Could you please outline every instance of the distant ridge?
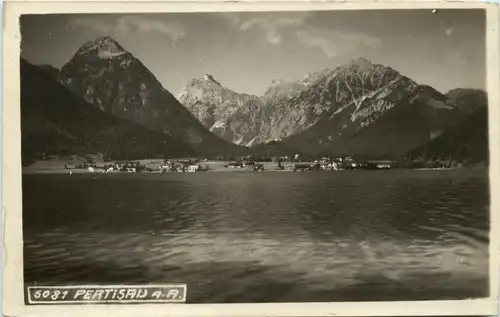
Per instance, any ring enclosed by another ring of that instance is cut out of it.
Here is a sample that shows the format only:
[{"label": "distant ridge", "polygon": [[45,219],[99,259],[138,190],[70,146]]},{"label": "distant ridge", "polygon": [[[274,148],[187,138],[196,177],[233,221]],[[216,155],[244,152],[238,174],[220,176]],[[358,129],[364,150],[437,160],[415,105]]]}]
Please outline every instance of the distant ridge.
[{"label": "distant ridge", "polygon": [[489,141],[488,118],[488,105],[486,92],[478,90],[462,89],[457,89],[446,94],[452,96],[458,104],[470,110],[472,114],[461,121],[455,126],[450,128],[438,137],[428,143],[409,152],[409,157],[419,157],[426,160],[447,159],[463,162],[474,163],[483,163],[488,164],[489,160]]}]

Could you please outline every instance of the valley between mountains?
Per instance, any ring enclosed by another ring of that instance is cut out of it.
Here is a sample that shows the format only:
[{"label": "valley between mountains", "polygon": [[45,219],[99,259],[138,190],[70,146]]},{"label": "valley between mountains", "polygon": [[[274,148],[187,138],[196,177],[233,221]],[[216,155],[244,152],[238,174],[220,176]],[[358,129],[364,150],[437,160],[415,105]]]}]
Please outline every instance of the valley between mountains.
[{"label": "valley between mountains", "polygon": [[388,66],[376,64],[366,58],[354,58],[351,62],[307,74],[299,81],[274,80],[264,94],[259,96],[232,91],[210,74],[203,74],[191,80],[176,96],[160,84],[152,70],[147,69],[141,61],[110,37],[101,37],[83,44],[69,61],[60,69],[47,65],[33,65],[21,59],[21,99],[23,164],[28,164],[42,153],[58,155],[84,155],[88,153],[99,153],[114,159],[129,159],[187,157],[283,156],[298,153],[309,157],[346,155],[371,159],[401,159],[412,157],[427,159],[450,159],[464,162],[488,164],[488,105],[486,92],[459,87],[444,94],[423,83],[418,83]]}]

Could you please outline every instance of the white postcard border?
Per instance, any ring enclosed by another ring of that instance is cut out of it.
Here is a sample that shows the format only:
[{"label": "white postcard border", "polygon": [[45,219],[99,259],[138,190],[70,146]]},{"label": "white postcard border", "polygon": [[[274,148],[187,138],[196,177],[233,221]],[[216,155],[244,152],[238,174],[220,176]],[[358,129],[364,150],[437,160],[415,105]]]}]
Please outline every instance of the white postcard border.
[{"label": "white postcard border", "polygon": [[[92,2],[57,0],[49,2],[41,1],[15,1],[4,3],[3,106],[3,155],[2,174],[3,178],[2,197],[3,237],[3,314],[9,316],[95,316],[111,315],[116,316],[201,316],[242,316],[393,316],[446,315],[451,316],[496,315],[499,280],[498,263],[498,228],[500,201],[494,192],[498,193],[500,156],[499,149],[500,90],[499,40],[499,4],[476,1],[460,2],[410,1],[342,1],[338,2],[284,1],[263,2],[185,1],[143,2],[126,0],[117,6],[114,0],[107,2]],[[19,18],[20,14],[73,13],[90,13],[187,12],[334,10],[389,9],[425,9],[451,8],[485,8],[487,12],[487,84],[489,103],[491,221],[490,240],[490,298],[455,301],[366,302],[292,303],[246,304],[180,304],[90,305],[62,305],[32,306],[24,304],[22,221],[21,150],[20,109],[20,76],[19,67],[20,45]]]}]

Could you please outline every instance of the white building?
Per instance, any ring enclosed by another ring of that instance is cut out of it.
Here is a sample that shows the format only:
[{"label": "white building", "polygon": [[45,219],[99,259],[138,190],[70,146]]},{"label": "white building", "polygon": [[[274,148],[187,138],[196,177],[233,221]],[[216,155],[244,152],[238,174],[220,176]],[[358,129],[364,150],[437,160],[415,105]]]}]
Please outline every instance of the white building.
[{"label": "white building", "polygon": [[189,167],[188,165],[188,170],[186,171],[191,172],[197,172],[200,168],[200,166],[198,165],[190,165]]}]

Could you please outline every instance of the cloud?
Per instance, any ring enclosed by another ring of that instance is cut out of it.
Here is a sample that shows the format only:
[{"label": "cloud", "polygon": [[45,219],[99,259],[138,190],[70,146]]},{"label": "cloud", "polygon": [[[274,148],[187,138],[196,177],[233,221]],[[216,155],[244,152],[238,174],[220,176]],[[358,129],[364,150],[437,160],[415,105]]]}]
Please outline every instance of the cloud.
[{"label": "cloud", "polygon": [[184,39],[186,36],[186,32],[183,27],[174,23],[170,23],[163,21],[152,19],[148,19],[136,16],[124,16],[119,19],[116,28],[119,31],[125,33],[129,33],[133,30],[139,34],[157,32],[164,34],[169,35],[174,42],[176,42],[180,39]]},{"label": "cloud", "polygon": [[240,31],[247,31],[253,28],[260,29],[263,33],[264,37],[269,44],[278,45],[283,41],[284,35],[308,48],[319,48],[327,57],[332,58],[350,52],[357,49],[364,49],[375,48],[381,45],[380,40],[364,33],[357,33],[345,31],[337,31],[329,29],[322,29],[309,25],[307,20],[312,13],[294,13],[281,18],[261,17],[249,19],[245,20],[239,17],[224,17],[227,19],[232,19],[239,27]]},{"label": "cloud", "polygon": [[107,22],[94,18],[80,18],[71,20],[66,26],[66,30],[71,31],[80,28],[85,28],[93,30],[106,35],[125,34],[130,35],[132,32],[138,35],[155,32],[164,34],[169,36],[174,43],[186,37],[186,32],[184,28],[177,24],[164,21],[136,16],[129,16],[127,15],[113,21]]},{"label": "cloud", "polygon": [[113,27],[109,24],[99,20],[92,18],[77,18],[79,19],[74,19],[69,22],[64,28],[68,31],[73,31],[77,29],[82,28],[91,29],[100,33],[106,34],[111,32]]},{"label": "cloud", "polygon": [[370,49],[379,47],[382,43],[380,39],[372,37],[366,34],[343,31],[322,30],[315,28],[305,28],[307,29],[297,31],[297,40],[304,45],[311,48],[320,48],[330,59],[356,50],[365,49]]},{"label": "cloud", "polygon": [[272,44],[278,44],[280,43],[282,39],[282,35],[278,32],[268,32],[266,36],[267,41]]},{"label": "cloud", "polygon": [[283,18],[279,19],[263,18],[256,18],[248,20],[244,23],[241,24],[240,29],[244,30],[248,30],[251,26],[257,26],[265,30],[277,30],[287,26],[301,26],[304,22],[304,17],[298,17],[296,18]]},{"label": "cloud", "polygon": [[[312,13],[302,12],[292,12],[285,15],[261,15],[257,17],[253,14],[228,12],[211,14],[227,22],[230,28],[245,32],[251,30],[260,31],[263,40],[272,45],[278,45],[287,40],[310,49],[320,49],[327,57],[332,58],[352,51],[375,48],[381,45],[380,40],[367,34],[343,30],[326,29],[313,26],[307,22]],[[92,18],[82,18],[74,19],[66,26],[70,31],[79,28],[91,29],[103,35],[128,35],[132,34],[139,35],[150,33],[160,33],[168,36],[174,45],[179,41],[186,38],[187,32],[183,25],[170,20],[151,18],[141,15],[123,15],[117,18],[107,20]],[[451,28],[445,32],[450,35],[454,32]]]},{"label": "cloud", "polygon": [[274,19],[266,17],[250,19],[241,24],[239,28],[243,31],[246,31],[253,27],[256,27],[264,31],[266,39],[269,43],[274,44],[279,44],[282,39],[282,31],[286,28],[295,27],[299,27],[303,25],[307,14],[299,14],[288,18]]}]

